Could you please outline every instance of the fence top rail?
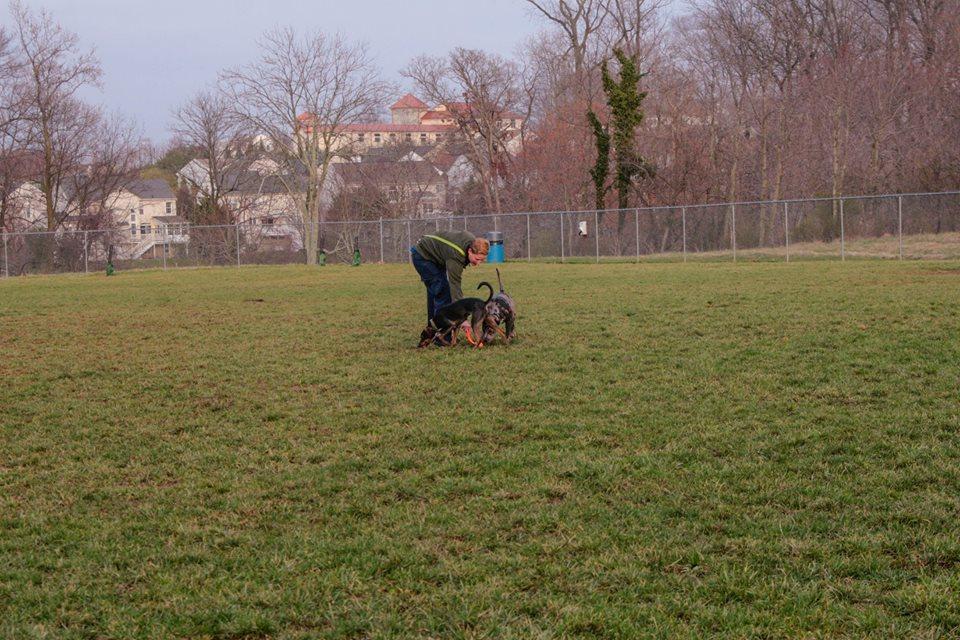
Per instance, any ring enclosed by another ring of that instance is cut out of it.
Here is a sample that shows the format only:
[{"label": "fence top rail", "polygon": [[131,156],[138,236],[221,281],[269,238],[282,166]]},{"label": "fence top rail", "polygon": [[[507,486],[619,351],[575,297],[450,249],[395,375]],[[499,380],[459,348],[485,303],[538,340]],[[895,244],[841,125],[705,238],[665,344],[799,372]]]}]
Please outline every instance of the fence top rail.
[{"label": "fence top rail", "polygon": [[[648,207],[631,207],[618,209],[548,210],[454,215],[431,218],[404,218],[386,219],[387,222],[412,222],[431,223],[435,221],[448,221],[475,218],[506,217],[516,216],[609,213],[650,212],[685,209],[706,208],[718,208],[734,206],[793,204],[822,202],[847,201],[909,197],[960,196],[960,190],[956,191],[895,193],[866,195],[842,195],[835,197],[795,198],[772,200],[762,200],[680,205],[663,205]],[[340,220],[342,221],[328,221],[327,224],[379,224],[379,220],[363,221]]]},{"label": "fence top rail", "polygon": [[[834,197],[829,196],[809,198],[789,198],[773,200],[752,200],[714,203],[662,205],[643,207],[631,207],[619,209],[549,210],[536,211],[495,213],[486,213],[468,217],[513,216],[532,215],[575,214],[633,212],[633,211],[644,212],[699,208],[716,208],[733,206],[787,204],[814,202],[823,202],[880,199],[903,197],[919,197],[952,196],[960,195],[960,190],[937,192],[913,192],[859,195],[841,195]],[[448,218],[464,218],[463,214],[458,216],[448,216]]]},{"label": "fence top rail", "polygon": [[[428,224],[458,220],[495,217],[540,216],[553,216],[567,214],[624,213],[634,212],[641,213],[654,213],[660,211],[719,208],[738,206],[755,206],[812,203],[841,201],[843,202],[882,199],[927,197],[960,196],[960,189],[954,191],[894,193],[866,195],[841,195],[836,197],[792,198],[773,200],[761,200],[726,202],[719,203],[663,205],[646,207],[634,207],[610,209],[552,210],[452,215],[429,218],[395,218],[364,220],[329,220],[322,222],[291,222],[284,227],[293,229],[308,228],[317,225],[379,225],[384,222],[393,223],[421,223]],[[52,231],[1,231],[0,237],[31,235],[42,235],[72,233],[127,233],[126,225],[111,228],[82,230],[68,229],[59,229]],[[187,230],[196,230],[226,228],[234,228],[240,226],[251,226],[244,223],[217,225],[199,225],[184,223],[183,227]]]}]

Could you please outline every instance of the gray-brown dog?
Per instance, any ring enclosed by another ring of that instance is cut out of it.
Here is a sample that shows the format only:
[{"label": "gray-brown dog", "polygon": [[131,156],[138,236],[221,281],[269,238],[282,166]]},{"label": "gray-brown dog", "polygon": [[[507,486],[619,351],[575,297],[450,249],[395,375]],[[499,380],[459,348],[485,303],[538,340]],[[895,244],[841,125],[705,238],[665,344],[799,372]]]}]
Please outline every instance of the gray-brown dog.
[{"label": "gray-brown dog", "polygon": [[515,329],[516,307],[512,298],[505,292],[499,270],[496,269],[498,280],[499,292],[491,297],[486,306],[486,318],[485,329],[481,342],[488,343],[493,341],[499,332],[508,343],[515,337]]}]

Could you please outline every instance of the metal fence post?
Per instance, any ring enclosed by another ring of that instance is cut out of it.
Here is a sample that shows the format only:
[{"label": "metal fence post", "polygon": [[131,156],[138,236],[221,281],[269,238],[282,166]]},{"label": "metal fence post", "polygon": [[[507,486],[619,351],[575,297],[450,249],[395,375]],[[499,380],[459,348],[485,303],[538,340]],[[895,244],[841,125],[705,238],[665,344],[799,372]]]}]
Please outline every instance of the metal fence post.
[{"label": "metal fence post", "polygon": [[464,227],[464,231],[466,231],[468,230],[468,226],[467,217],[465,214],[463,217]]},{"label": "metal fence post", "polygon": [[528,262],[532,261],[531,236],[530,218],[530,214],[528,212],[526,215],[526,222],[528,258]]},{"label": "metal fence post", "polygon": [[598,211],[595,211],[595,244],[596,258],[596,262],[599,263],[599,236],[600,232],[599,223],[599,215]]},{"label": "metal fence post", "polygon": [[438,217],[436,220],[435,218],[435,231],[438,232],[440,231],[439,221]]},{"label": "metal fence post", "polygon": [[84,262],[85,274],[89,274],[88,263],[88,231],[84,230],[83,240],[84,248]]},{"label": "metal fence post", "polygon": [[789,262],[790,260],[789,234],[788,213],[788,202],[784,201],[784,219],[785,241],[786,261]]},{"label": "metal fence post", "polygon": [[902,195],[898,195],[898,246],[899,260],[903,260],[903,245],[902,222]]},{"label": "metal fence post", "polygon": [[235,225],[236,233],[236,247],[237,265],[238,269],[241,265],[240,248],[240,227],[239,222]]},{"label": "metal fence post", "polygon": [[380,264],[384,264],[384,234],[383,219],[381,216],[379,219],[380,247]]},{"label": "metal fence post", "polygon": [[5,277],[9,277],[8,251],[7,238],[7,233],[3,233],[4,263],[4,269]]},{"label": "metal fence post", "polygon": [[685,263],[687,260],[687,241],[686,218],[686,207],[681,207],[682,219],[682,240],[683,262]]},{"label": "metal fence post", "polygon": [[732,215],[731,222],[731,243],[733,254],[733,260],[736,264],[737,260],[736,232],[736,205],[731,203],[731,211]]},{"label": "metal fence post", "polygon": [[564,241],[563,216],[563,213],[560,213],[560,236],[561,246],[560,244],[561,252],[561,260],[562,264],[565,260]]},{"label": "metal fence post", "polygon": [[639,263],[639,251],[640,247],[639,232],[639,208],[635,208],[635,229],[636,233],[635,244],[635,259],[636,263]]},{"label": "metal fence post", "polygon": [[844,201],[841,197],[839,201],[840,225],[840,234],[841,260],[844,261],[845,259],[845,239],[844,216]]},{"label": "metal fence post", "polygon": [[407,241],[408,247],[412,247],[413,246],[411,234],[411,225],[409,220],[406,221],[406,226],[408,242]]},{"label": "metal fence post", "polygon": [[162,227],[162,236],[163,240],[162,249],[162,253],[163,269],[166,270],[167,268],[167,258],[168,245],[167,230],[167,226],[165,223]]}]

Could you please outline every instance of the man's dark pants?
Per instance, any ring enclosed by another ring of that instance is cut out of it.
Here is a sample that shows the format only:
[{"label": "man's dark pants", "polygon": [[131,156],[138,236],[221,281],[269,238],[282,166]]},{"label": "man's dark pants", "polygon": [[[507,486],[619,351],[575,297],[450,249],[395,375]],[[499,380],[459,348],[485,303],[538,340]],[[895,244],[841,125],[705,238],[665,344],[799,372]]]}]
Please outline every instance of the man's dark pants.
[{"label": "man's dark pants", "polygon": [[417,252],[415,247],[411,247],[411,257],[414,267],[420,276],[427,289],[427,323],[432,320],[437,310],[452,301],[449,285],[445,268],[426,259]]}]

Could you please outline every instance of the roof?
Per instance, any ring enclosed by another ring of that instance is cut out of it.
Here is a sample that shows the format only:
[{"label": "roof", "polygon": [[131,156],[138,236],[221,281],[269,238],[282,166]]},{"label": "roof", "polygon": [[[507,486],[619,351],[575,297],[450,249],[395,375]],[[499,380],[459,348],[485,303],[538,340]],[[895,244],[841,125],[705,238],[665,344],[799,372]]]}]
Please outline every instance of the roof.
[{"label": "roof", "polygon": [[[257,194],[266,195],[287,193],[287,185],[282,177],[278,175],[263,175],[254,171],[237,171],[225,173],[221,181],[221,187],[226,194]],[[299,184],[303,180],[288,178],[288,182]]]},{"label": "roof", "polygon": [[435,147],[431,146],[415,146],[409,143],[401,143],[397,145],[391,145],[380,147],[372,147],[367,149],[360,155],[361,159],[360,161],[365,163],[374,162],[393,162],[402,160],[413,152],[424,159]]},{"label": "roof", "polygon": [[438,151],[433,153],[431,159],[432,164],[442,171],[447,172],[458,158],[462,156],[452,154],[445,151]]},{"label": "roof", "polygon": [[[470,104],[457,102],[439,106],[435,109],[429,110],[421,116],[421,120],[453,119],[454,114],[468,115],[472,108]],[[514,111],[507,109],[498,114],[500,119],[524,120],[525,116]]]},{"label": "roof", "polygon": [[402,97],[390,107],[391,110],[400,109],[429,109],[428,105],[410,93],[408,93]]},{"label": "roof", "polygon": [[443,181],[443,174],[429,162],[421,161],[404,161],[400,162],[382,162],[340,163],[330,166],[335,175],[346,184],[387,184],[391,185],[408,184],[426,184]]},{"label": "roof", "polygon": [[449,111],[444,111],[430,110],[421,115],[421,121],[428,120],[446,119],[450,120],[454,119]]},{"label": "roof", "polygon": [[175,195],[173,191],[165,180],[161,179],[140,179],[132,181],[125,186],[127,190],[141,198],[148,199],[174,199]]}]

